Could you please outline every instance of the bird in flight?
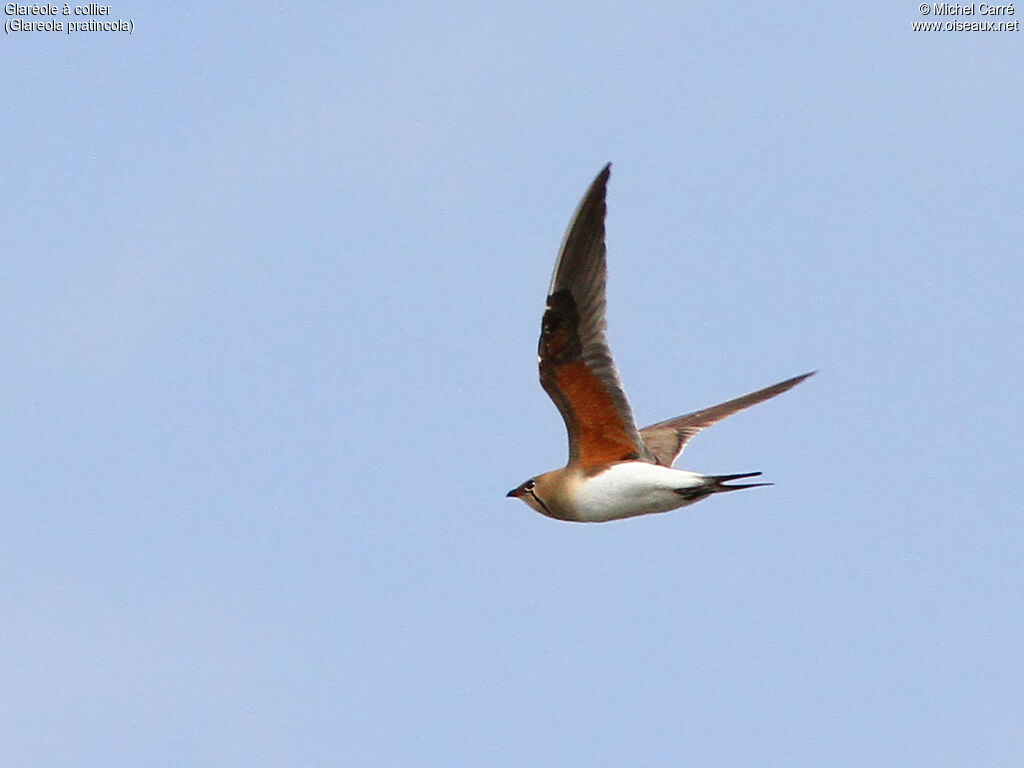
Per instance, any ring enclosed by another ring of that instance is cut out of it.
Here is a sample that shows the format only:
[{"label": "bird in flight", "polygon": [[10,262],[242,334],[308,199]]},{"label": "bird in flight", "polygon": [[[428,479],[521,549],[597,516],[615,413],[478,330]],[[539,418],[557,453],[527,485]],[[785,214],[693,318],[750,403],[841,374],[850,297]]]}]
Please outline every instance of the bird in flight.
[{"label": "bird in flight", "polygon": [[716,493],[766,485],[770,483],[727,483],[757,476],[760,472],[710,476],[671,467],[689,440],[702,430],[739,411],[787,391],[814,373],[807,373],[708,408],[637,429],[605,337],[606,248],[605,243],[606,186],[610,173],[610,164],[599,173],[581,201],[563,241],[548,293],[538,350],[540,382],[561,413],[568,433],[569,459],[566,466],[529,479],[506,495],[520,499],[540,514],[565,521],[600,522],[668,511],[691,504]]}]

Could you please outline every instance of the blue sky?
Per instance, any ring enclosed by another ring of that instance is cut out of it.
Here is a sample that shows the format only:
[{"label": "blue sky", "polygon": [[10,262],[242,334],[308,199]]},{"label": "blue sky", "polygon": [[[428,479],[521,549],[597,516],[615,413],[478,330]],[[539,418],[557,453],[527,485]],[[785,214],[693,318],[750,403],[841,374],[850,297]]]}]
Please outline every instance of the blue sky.
[{"label": "blue sky", "polygon": [[[796,765],[1019,765],[1024,757],[1024,526],[1020,487],[1024,318],[1024,174],[1021,33],[912,32],[919,4],[560,4],[404,4],[187,8],[137,2],[111,6],[111,18],[133,18],[135,33],[10,33],[1,46],[0,301],[0,763],[19,766]],[[503,496],[511,486],[565,461],[563,424],[536,381],[535,343],[554,254],[579,196],[606,161],[614,162],[609,192],[609,339],[638,419],[649,424],[815,368],[816,378],[699,436],[680,466],[715,473],[762,470],[774,487],[720,497],[674,513],[593,526],[556,523]]]}]

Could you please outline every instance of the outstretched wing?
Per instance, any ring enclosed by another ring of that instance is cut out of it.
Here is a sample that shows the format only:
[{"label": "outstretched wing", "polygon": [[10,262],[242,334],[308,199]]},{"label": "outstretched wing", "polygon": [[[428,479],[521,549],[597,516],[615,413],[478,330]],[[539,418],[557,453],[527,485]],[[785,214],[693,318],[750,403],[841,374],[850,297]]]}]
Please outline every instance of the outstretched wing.
[{"label": "outstretched wing", "polygon": [[720,404],[649,426],[641,430],[640,434],[646,446],[658,464],[671,466],[681,453],[687,442],[703,429],[710,426],[739,411],[776,396],[792,388],[813,374],[810,372],[781,382]]},{"label": "outstretched wing", "polygon": [[549,291],[538,351],[541,383],[562,414],[568,432],[570,464],[585,467],[626,459],[651,459],[637,429],[607,344],[605,314],[606,255],[604,223],[606,187],[610,172],[609,164],[599,173],[581,202],[564,239]]}]

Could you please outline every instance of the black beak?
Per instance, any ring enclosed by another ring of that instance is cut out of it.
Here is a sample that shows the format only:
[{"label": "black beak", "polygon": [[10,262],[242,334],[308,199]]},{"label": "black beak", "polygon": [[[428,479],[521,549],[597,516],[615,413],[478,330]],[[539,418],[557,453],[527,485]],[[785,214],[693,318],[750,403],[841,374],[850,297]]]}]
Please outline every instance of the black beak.
[{"label": "black beak", "polygon": [[506,495],[506,497],[510,497],[517,498],[522,495],[522,488],[516,488],[509,491]]}]

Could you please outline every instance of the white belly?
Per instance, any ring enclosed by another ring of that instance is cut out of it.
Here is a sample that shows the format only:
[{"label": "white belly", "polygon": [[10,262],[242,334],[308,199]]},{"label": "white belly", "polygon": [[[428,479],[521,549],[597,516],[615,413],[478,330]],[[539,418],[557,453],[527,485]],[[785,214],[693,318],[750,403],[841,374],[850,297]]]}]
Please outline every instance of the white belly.
[{"label": "white belly", "polygon": [[703,476],[695,473],[637,461],[630,461],[613,465],[599,474],[583,479],[574,490],[573,499],[579,520],[587,522],[598,522],[672,510],[694,502],[680,496],[675,490],[703,485]]}]

